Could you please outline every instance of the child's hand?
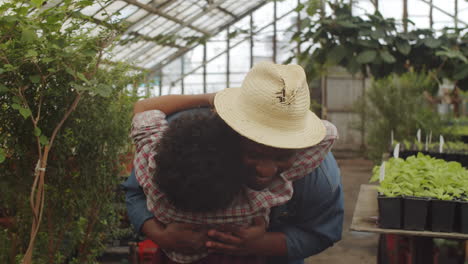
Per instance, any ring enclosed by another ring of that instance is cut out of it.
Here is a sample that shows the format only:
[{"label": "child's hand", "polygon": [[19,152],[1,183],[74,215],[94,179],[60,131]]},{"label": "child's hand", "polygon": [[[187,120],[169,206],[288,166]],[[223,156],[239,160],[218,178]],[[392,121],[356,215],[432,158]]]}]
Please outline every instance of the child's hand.
[{"label": "child's hand", "polygon": [[201,227],[197,225],[178,223],[171,223],[166,226],[159,240],[159,247],[166,249],[179,251],[185,253],[199,253],[205,250],[205,244],[208,240],[207,232],[208,230]]},{"label": "child's hand", "polygon": [[228,254],[241,255],[249,255],[254,252],[249,252],[249,243],[259,238],[265,234],[266,228],[266,223],[263,217],[258,217],[253,219],[253,225],[248,227],[241,227],[225,226],[219,230],[212,230],[214,229],[208,231],[208,236],[216,241],[206,241],[206,247],[212,252],[216,252]]}]

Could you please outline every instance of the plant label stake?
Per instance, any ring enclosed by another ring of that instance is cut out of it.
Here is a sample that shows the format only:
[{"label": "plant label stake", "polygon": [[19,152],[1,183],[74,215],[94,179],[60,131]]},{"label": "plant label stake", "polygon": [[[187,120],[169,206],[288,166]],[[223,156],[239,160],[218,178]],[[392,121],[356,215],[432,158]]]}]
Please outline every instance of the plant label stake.
[{"label": "plant label stake", "polygon": [[392,128],[391,133],[391,146],[393,146],[394,140],[394,132]]},{"label": "plant label stake", "polygon": [[441,134],[440,136],[439,151],[439,153],[442,153],[443,152],[444,138]]},{"label": "plant label stake", "polygon": [[393,157],[395,158],[399,158],[400,144],[399,142],[397,145],[396,143],[396,145],[393,152]]},{"label": "plant label stake", "polygon": [[427,134],[426,133],[425,142],[425,151],[428,151],[429,138]]},{"label": "plant label stake", "polygon": [[416,137],[417,137],[417,140],[419,144],[421,141],[421,129],[418,129]]},{"label": "plant label stake", "polygon": [[430,130],[429,137],[429,146],[432,142],[432,130]]},{"label": "plant label stake", "polygon": [[382,182],[384,180],[385,176],[385,162],[386,161],[382,162],[382,164],[380,168],[379,181],[380,182]]}]

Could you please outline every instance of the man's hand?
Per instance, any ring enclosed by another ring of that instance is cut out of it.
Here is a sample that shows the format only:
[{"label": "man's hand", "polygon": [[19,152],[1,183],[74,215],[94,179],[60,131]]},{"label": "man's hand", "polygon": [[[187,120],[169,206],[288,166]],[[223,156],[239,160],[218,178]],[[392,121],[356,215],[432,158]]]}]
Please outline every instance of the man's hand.
[{"label": "man's hand", "polygon": [[226,226],[222,228],[215,230],[208,230],[208,236],[214,240],[206,241],[206,246],[210,252],[226,254],[231,255],[253,255],[254,253],[250,244],[254,242],[265,234],[266,225],[265,221],[263,217],[258,217],[254,219],[254,224],[249,227],[238,227]]},{"label": "man's hand", "polygon": [[145,222],[142,228],[143,233],[150,239],[152,240],[162,248],[170,250],[174,250],[185,253],[197,253],[205,249],[205,245],[208,240],[207,231],[208,233],[208,228],[202,228],[197,225],[178,223],[173,223],[166,225],[164,225],[155,219],[152,219]]}]

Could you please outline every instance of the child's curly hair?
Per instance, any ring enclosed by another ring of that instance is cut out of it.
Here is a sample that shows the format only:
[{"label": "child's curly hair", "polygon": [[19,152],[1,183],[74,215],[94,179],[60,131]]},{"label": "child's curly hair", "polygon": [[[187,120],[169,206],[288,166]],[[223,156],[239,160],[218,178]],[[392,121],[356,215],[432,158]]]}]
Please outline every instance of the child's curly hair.
[{"label": "child's curly hair", "polygon": [[229,206],[237,195],[241,192],[244,182],[242,170],[242,164],[239,144],[240,136],[225,123],[216,113],[208,112],[200,112],[196,113],[185,113],[170,123],[157,147],[155,180],[161,191],[165,193],[169,201],[177,208],[181,210],[195,212],[207,212],[225,208]]}]

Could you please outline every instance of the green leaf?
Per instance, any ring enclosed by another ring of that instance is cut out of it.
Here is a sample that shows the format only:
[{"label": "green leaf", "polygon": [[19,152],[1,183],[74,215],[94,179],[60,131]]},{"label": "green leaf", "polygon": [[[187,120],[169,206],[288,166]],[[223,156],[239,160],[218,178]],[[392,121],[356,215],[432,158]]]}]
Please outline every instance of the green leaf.
[{"label": "green leaf", "polygon": [[94,57],[96,55],[97,51],[93,49],[88,49],[86,50],[85,51],[84,49],[83,54],[90,57]]},{"label": "green leaf", "polygon": [[34,129],[34,135],[37,137],[39,137],[41,134],[42,133],[40,128],[36,127]]},{"label": "green leaf", "polygon": [[361,66],[356,60],[353,56],[349,61],[347,66],[347,70],[353,75],[359,72]]},{"label": "green leaf", "polygon": [[20,114],[22,115],[24,119],[28,118],[32,114],[30,110],[26,108],[21,107],[19,110]]},{"label": "green leaf", "polygon": [[384,30],[380,28],[377,28],[371,32],[370,35],[373,39],[378,40],[385,37],[385,32]]},{"label": "green leaf", "polygon": [[44,0],[31,0],[31,3],[37,8],[41,7],[43,4]]},{"label": "green leaf", "polygon": [[102,84],[98,84],[95,91],[97,94],[103,97],[109,97],[111,95],[112,91],[112,87],[110,85]]},{"label": "green leaf", "polygon": [[299,3],[299,6],[298,4],[295,10],[297,12],[299,12],[304,9],[305,6],[303,5],[305,4]]},{"label": "green leaf", "polygon": [[16,110],[19,110],[21,107],[19,104],[15,103],[13,105],[12,103],[12,108]]},{"label": "green leaf", "polygon": [[22,32],[21,40],[27,42],[32,42],[37,38],[36,33],[35,31],[28,28],[24,28]]},{"label": "green leaf", "polygon": [[89,82],[87,78],[80,72],[76,72],[78,73],[76,74],[79,79],[87,83]]},{"label": "green leaf", "polygon": [[40,75],[31,75],[33,76],[29,76],[29,80],[30,79],[32,83],[39,83],[41,78],[40,79]]},{"label": "green leaf", "polygon": [[45,63],[48,63],[55,60],[54,58],[45,57],[45,58],[40,59]]},{"label": "green leaf", "polygon": [[6,158],[4,150],[0,148],[0,163],[3,163],[4,162]]},{"label": "green leaf", "polygon": [[13,102],[17,104],[21,104],[21,99],[17,96],[13,96],[12,101],[13,99]]},{"label": "green leaf", "polygon": [[65,67],[66,72],[73,76],[75,76],[75,73],[70,67],[66,66]]},{"label": "green leaf", "polygon": [[433,49],[436,48],[438,48],[442,43],[442,41],[438,39],[430,38],[425,38],[427,39],[423,39],[425,40],[423,41],[426,46]]},{"label": "green leaf", "polygon": [[357,62],[361,64],[366,64],[371,62],[375,60],[377,55],[377,52],[374,50],[368,50],[361,52],[357,57]]},{"label": "green leaf", "polygon": [[365,40],[359,39],[358,41],[357,39],[357,44],[358,44],[367,48],[378,48],[379,46],[379,45],[378,41],[374,40]]},{"label": "green leaf", "polygon": [[452,77],[456,80],[460,80],[464,79],[468,77],[468,66],[466,65],[463,66],[465,67],[460,67],[460,69],[456,69],[459,71],[456,71],[455,75]]},{"label": "green leaf", "polygon": [[459,59],[465,63],[468,63],[468,59],[458,50],[452,49],[450,49],[446,47],[441,47],[445,50],[441,51],[437,51],[436,54],[438,56],[443,56],[454,59]]},{"label": "green leaf", "polygon": [[44,135],[42,135],[39,137],[39,141],[41,145],[47,145],[49,142],[48,138]]},{"label": "green leaf", "polygon": [[387,64],[392,64],[396,62],[396,58],[388,51],[386,50],[384,50],[380,52],[380,55],[384,62],[389,63]]},{"label": "green leaf", "polygon": [[411,47],[409,43],[404,41],[398,41],[396,42],[396,46],[398,50],[398,51],[404,55],[408,55],[410,53],[411,49]]},{"label": "green leaf", "polygon": [[38,56],[38,53],[34,50],[28,50],[26,53],[26,57],[34,57]]},{"label": "green leaf", "polygon": [[334,47],[333,47],[327,55],[327,63],[331,64],[332,65],[336,65],[340,63],[342,61],[346,54],[346,48],[342,45],[338,45]]},{"label": "green leaf", "polygon": [[0,85],[0,94],[3,93],[9,92],[8,91],[8,89],[5,85],[1,84]]}]

